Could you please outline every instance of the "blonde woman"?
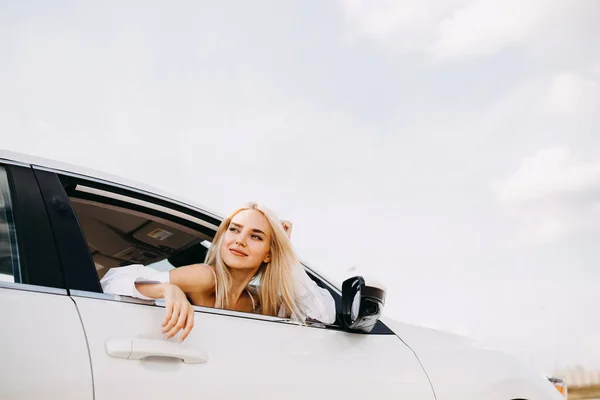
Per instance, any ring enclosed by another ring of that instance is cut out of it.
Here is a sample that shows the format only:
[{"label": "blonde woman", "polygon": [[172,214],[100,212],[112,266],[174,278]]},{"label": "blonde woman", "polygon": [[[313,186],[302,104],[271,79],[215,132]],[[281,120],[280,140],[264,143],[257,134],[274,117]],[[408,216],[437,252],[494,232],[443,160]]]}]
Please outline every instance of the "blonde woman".
[{"label": "blonde woman", "polygon": [[[158,272],[140,265],[112,268],[101,281],[104,292],[146,299],[165,299],[166,313],[162,326],[166,338],[171,338],[183,329],[179,341],[183,341],[193,328],[194,311],[192,305],[203,306],[291,318],[303,324],[308,318],[325,323],[333,323],[335,319],[335,302],[328,291],[317,286],[306,273],[296,256],[289,238],[291,227],[290,222],[282,222],[271,212],[255,203],[236,210],[220,224],[204,263],[184,266],[165,272]],[[249,283],[258,275],[261,281],[256,291],[250,290]]]}]

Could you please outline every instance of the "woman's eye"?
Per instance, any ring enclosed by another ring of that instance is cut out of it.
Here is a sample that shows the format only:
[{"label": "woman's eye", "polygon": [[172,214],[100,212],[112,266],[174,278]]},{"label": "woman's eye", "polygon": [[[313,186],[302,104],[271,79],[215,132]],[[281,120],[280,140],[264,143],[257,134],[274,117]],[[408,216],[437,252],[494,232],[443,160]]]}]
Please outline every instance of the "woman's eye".
[{"label": "woman's eye", "polygon": [[229,231],[234,232],[238,231],[237,230],[237,228],[235,227],[231,227],[230,226]]},{"label": "woman's eye", "polygon": [[254,235],[251,237],[257,240],[261,240],[261,241],[263,240],[261,236],[255,235]]}]

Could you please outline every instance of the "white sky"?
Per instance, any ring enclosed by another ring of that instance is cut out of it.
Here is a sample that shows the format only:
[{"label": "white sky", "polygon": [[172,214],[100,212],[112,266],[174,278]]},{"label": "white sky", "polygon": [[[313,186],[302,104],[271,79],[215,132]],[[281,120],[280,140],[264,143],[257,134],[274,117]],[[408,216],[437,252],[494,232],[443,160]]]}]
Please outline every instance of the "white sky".
[{"label": "white sky", "polygon": [[600,135],[600,3],[596,0],[497,0],[226,2],[126,0],[117,2],[0,0],[0,129],[3,148],[56,159],[135,179],[180,194],[224,213],[248,200],[258,200],[294,222],[294,242],[302,258],[338,281],[352,273],[364,273],[385,282],[388,290],[387,314],[403,321],[458,332],[514,353],[545,371],[582,364],[587,368],[600,368],[600,290]]}]

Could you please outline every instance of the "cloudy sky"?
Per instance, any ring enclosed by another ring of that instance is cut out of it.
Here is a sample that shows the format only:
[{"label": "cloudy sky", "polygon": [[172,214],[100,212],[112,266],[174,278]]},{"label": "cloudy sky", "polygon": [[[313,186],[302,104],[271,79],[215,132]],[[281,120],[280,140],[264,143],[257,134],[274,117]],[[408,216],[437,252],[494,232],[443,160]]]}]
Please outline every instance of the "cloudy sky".
[{"label": "cloudy sky", "polygon": [[2,148],[55,159],[124,176],[173,192],[224,213],[250,199],[261,201],[294,223],[294,244],[305,260],[337,281],[356,272],[384,281],[388,289],[387,314],[403,321],[461,333],[515,354],[546,372],[579,364],[600,369],[600,290],[600,96],[600,2],[594,0],[297,1],[220,2],[129,0],[119,2],[0,0],[0,127]]}]

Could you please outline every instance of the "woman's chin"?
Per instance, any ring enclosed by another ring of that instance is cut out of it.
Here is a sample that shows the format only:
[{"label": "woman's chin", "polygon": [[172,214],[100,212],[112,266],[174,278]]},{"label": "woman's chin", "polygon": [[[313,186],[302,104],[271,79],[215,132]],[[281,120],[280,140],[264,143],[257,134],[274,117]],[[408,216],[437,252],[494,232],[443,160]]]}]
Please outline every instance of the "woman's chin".
[{"label": "woman's chin", "polygon": [[224,263],[231,269],[238,270],[249,270],[253,269],[253,267],[244,262],[240,262],[240,260],[234,259],[223,258]]}]

